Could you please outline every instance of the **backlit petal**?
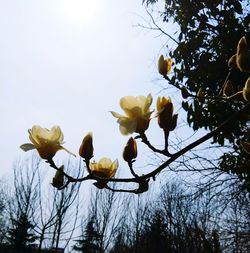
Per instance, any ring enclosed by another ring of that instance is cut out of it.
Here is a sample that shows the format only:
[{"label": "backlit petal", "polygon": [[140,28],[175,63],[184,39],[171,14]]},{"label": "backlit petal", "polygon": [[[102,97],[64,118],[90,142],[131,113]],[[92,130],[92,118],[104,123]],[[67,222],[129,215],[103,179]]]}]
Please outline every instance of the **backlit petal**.
[{"label": "backlit petal", "polygon": [[126,117],[118,113],[111,111],[111,114],[115,117],[119,119],[122,118],[120,119],[125,118],[126,118]]},{"label": "backlit petal", "polygon": [[130,119],[128,118],[124,120],[119,120],[120,128],[120,132],[124,135],[132,134],[136,129],[137,125],[137,120],[135,119]]}]

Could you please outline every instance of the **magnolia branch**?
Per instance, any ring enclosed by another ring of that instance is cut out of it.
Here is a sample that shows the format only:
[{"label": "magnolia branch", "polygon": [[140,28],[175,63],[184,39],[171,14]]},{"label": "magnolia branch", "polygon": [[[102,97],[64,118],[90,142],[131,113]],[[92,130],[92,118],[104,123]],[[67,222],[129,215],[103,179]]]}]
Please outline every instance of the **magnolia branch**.
[{"label": "magnolia branch", "polygon": [[[240,119],[240,117],[246,113],[250,113],[250,103],[247,103],[244,108],[234,114],[218,127],[214,130],[195,141],[185,147],[177,152],[173,154],[171,154],[170,158],[150,173],[140,176],[135,173],[132,166],[132,162],[128,164],[132,174],[135,177],[131,178],[114,178],[106,179],[99,177],[95,175],[88,169],[90,174],[84,177],[80,178],[75,178],[69,175],[65,171],[63,174],[67,180],[64,186],[58,189],[63,189],[70,183],[82,182],[88,180],[94,180],[96,181],[95,185],[100,188],[105,188],[117,192],[141,193],[148,190],[148,185],[150,178],[155,179],[155,176],[177,159],[189,151],[208,140],[222,131],[228,125],[235,121]],[[115,189],[108,186],[108,182],[138,183],[139,187],[135,189]],[[166,153],[166,150],[159,150],[155,148],[150,143],[147,139],[145,133],[140,135],[142,142],[146,144],[149,148],[155,152],[157,152],[167,156],[169,156],[169,153]],[[52,159],[46,161],[53,169],[60,170],[55,164]],[[89,161],[85,161],[87,168]]]}]

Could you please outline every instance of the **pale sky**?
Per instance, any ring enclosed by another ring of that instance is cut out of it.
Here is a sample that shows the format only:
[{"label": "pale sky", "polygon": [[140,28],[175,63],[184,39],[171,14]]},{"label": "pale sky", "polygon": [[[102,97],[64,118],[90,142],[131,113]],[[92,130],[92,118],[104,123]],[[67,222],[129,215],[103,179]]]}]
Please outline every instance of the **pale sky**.
[{"label": "pale sky", "polygon": [[[157,95],[160,89],[161,78],[157,71],[157,61],[160,54],[168,55],[158,34],[135,26],[139,23],[146,25],[145,20],[150,20],[140,0],[128,0],[124,1],[114,0],[42,0],[38,1],[30,0],[0,0],[0,29],[1,33],[0,48],[1,52],[0,63],[0,104],[1,124],[0,141],[2,148],[0,159],[1,176],[10,170],[14,161],[18,158],[27,155],[18,147],[24,143],[29,142],[27,130],[36,124],[49,128],[55,125],[60,125],[65,137],[65,147],[78,154],[78,149],[84,135],[89,131],[93,132],[96,161],[105,156],[120,160],[122,150],[128,138],[121,135],[116,119],[108,112],[112,110],[122,113],[118,103],[122,96],[131,95],[135,96],[152,94],[154,98],[153,106],[155,107]],[[67,158],[68,154],[64,152],[63,156]]]}]

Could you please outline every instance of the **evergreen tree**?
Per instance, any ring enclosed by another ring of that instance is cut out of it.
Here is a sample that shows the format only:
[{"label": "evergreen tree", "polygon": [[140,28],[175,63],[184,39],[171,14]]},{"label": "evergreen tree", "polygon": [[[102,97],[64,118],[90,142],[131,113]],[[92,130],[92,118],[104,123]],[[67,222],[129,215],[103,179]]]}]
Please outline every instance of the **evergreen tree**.
[{"label": "evergreen tree", "polygon": [[25,213],[21,213],[20,216],[15,219],[13,217],[12,222],[13,226],[7,233],[8,240],[9,244],[13,246],[14,249],[19,250],[19,252],[25,252],[29,249],[30,249],[32,245],[36,239],[36,237],[33,231],[34,225],[29,221],[27,216]]},{"label": "evergreen tree", "polygon": [[77,251],[79,251],[83,253],[96,253],[100,252],[100,236],[95,227],[95,222],[94,217],[91,217],[87,222],[87,223],[82,235],[82,239],[78,240],[77,239],[77,244],[73,246],[73,249]]}]

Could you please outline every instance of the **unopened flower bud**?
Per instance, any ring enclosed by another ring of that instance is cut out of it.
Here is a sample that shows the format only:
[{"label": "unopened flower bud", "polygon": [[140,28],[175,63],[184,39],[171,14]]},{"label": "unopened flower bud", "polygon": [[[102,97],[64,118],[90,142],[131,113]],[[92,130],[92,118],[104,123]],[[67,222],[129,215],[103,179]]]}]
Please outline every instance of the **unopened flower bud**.
[{"label": "unopened flower bud", "polygon": [[94,152],[93,144],[92,133],[88,133],[83,139],[82,143],[79,149],[79,155],[83,158],[87,160],[90,160],[93,156],[93,150]]},{"label": "unopened flower bud", "polygon": [[228,80],[225,85],[223,91],[223,95],[227,97],[232,96],[234,94],[234,90],[232,82],[229,80]]},{"label": "unopened flower bud", "polygon": [[170,130],[172,121],[173,111],[173,105],[170,97],[158,97],[157,103],[157,107],[158,123],[161,129],[162,128],[168,130]]},{"label": "unopened flower bud", "polygon": [[124,149],[123,154],[123,158],[126,162],[130,162],[137,157],[137,145],[135,139],[131,137],[128,141]]},{"label": "unopened flower bud", "polygon": [[172,65],[173,62],[171,58],[165,59],[164,58],[162,54],[159,58],[158,63],[158,71],[161,75],[166,76],[170,72]]},{"label": "unopened flower bud", "polygon": [[246,101],[250,102],[250,77],[249,77],[246,82],[245,85],[245,87],[244,87],[242,92],[243,96],[243,97]]},{"label": "unopened flower bud", "polygon": [[64,166],[62,166],[59,168],[60,169],[56,171],[55,175],[52,180],[52,186],[58,189],[59,188],[61,188],[64,184],[64,173],[63,175]]}]

